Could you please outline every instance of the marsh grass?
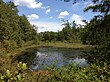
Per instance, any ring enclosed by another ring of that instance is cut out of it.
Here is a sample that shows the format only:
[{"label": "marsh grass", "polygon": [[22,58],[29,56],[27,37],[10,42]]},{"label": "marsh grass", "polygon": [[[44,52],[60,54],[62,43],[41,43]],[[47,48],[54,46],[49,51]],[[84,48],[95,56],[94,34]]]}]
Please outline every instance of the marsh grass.
[{"label": "marsh grass", "polygon": [[[92,64],[85,67],[82,67],[78,65],[73,66],[75,65],[71,64],[65,67],[63,66],[59,68],[57,68],[53,65],[52,65],[47,68],[43,70],[38,70],[34,71],[29,68],[28,69],[24,71],[26,75],[25,74],[24,82],[110,82],[110,64],[104,63],[100,65],[98,64],[100,63],[94,63],[96,64]],[[20,54],[28,50],[29,48],[30,50],[30,47],[25,48],[21,48],[14,51],[12,51],[6,55],[0,55],[0,74],[2,74],[2,75],[6,73],[6,70],[10,70],[10,72],[11,72],[13,76],[14,74],[17,70],[17,66],[18,62],[16,61],[12,62],[12,57],[14,57],[18,54]],[[65,43],[65,44],[60,42],[58,43],[41,43],[40,42],[39,46],[43,46],[41,45],[44,44],[44,46],[45,46],[49,45],[47,46],[59,47],[74,48],[74,49],[83,48],[86,50],[86,49],[91,48],[87,45],[84,45],[86,46],[79,44],[69,43]],[[31,47],[32,48],[36,47],[36,44],[35,46]]]},{"label": "marsh grass", "polygon": [[94,46],[89,45],[85,45],[81,43],[71,43],[58,41],[56,42],[40,42],[40,44],[38,45],[46,47],[46,46],[49,47],[53,47],[64,48],[68,48],[79,49],[83,49],[81,48],[85,49],[88,49],[89,47],[89,49],[93,47]]}]

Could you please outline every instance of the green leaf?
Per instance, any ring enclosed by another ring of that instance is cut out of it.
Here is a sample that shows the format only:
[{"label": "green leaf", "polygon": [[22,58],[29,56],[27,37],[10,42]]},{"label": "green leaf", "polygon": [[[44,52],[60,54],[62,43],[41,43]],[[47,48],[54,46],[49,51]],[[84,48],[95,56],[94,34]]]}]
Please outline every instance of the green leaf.
[{"label": "green leaf", "polygon": [[26,64],[24,62],[22,68],[25,69],[26,69]]},{"label": "green leaf", "polygon": [[20,73],[19,75],[17,75],[18,80],[21,81],[22,80],[21,75]]},{"label": "green leaf", "polygon": [[4,78],[4,76],[1,76],[0,79],[3,80]]}]

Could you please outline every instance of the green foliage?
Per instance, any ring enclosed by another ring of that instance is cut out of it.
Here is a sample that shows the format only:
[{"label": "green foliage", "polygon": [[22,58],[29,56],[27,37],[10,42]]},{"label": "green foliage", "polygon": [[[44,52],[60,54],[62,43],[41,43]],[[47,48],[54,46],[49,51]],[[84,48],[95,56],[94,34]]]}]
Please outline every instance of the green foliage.
[{"label": "green foliage", "polygon": [[12,40],[4,40],[3,42],[4,48],[6,48],[8,50],[12,50],[18,47],[16,42]]},{"label": "green foliage", "polygon": [[99,12],[102,14],[95,16],[94,17],[88,24],[87,22],[87,24],[83,30],[82,30],[81,34],[80,38],[81,36],[81,39],[82,43],[87,44],[93,45],[96,47],[88,53],[87,54],[89,59],[92,60],[98,59],[98,60],[103,62],[106,61],[110,63],[110,22],[109,24],[110,18],[110,0],[92,0],[92,1],[94,5],[90,6],[85,8],[85,11],[92,10],[94,12]]},{"label": "green foliage", "polygon": [[0,80],[3,82],[109,82],[110,80],[110,64],[104,63],[100,65],[98,63],[89,65],[85,67],[78,66],[80,65],[78,64],[74,64],[74,63],[67,66],[63,66],[59,68],[56,68],[53,63],[52,65],[47,67],[48,68],[44,70],[40,70],[32,72],[33,71],[29,72],[25,71],[26,67],[26,64],[21,62],[18,65],[17,71],[15,72],[11,72],[8,70],[7,69],[6,73],[0,75]]},{"label": "green foliage", "polygon": [[94,5],[91,5],[85,8],[84,11],[92,10],[94,12],[99,12],[105,15],[110,14],[110,0],[92,0],[92,1]]},{"label": "green foliage", "polygon": [[110,69],[109,71],[110,67],[110,63],[108,66],[107,63],[103,63],[102,65],[96,64],[92,64],[88,66],[84,67],[80,67],[77,63],[76,65],[72,64],[69,65],[65,67],[63,66],[59,68],[57,68],[53,65],[48,67],[48,69],[46,69],[50,72],[47,73],[47,75],[43,76],[45,72],[45,70],[41,70],[43,71],[39,73],[35,76],[36,78],[36,80],[34,81],[39,82],[109,82],[110,80]]},{"label": "green foliage", "polygon": [[25,15],[21,16],[18,15],[18,11],[17,6],[15,6],[13,2],[10,2],[12,1],[6,3],[1,0],[0,9],[1,10],[0,15],[1,15],[0,20],[0,44],[1,44],[0,48],[6,48],[7,50],[14,49],[20,47],[22,47],[24,43],[28,42],[29,41],[37,41],[37,33],[35,29],[34,30],[35,25],[33,26],[30,24]]},{"label": "green foliage", "polygon": [[108,45],[110,42],[110,26],[109,22],[110,18],[110,15],[105,16],[107,17],[103,17],[99,19],[98,17],[97,19],[97,17],[90,21],[91,22],[87,24],[84,29],[83,29],[81,38],[83,42],[84,44],[84,42],[88,44],[99,45]]},{"label": "green foliage", "polygon": [[[103,67],[102,67],[98,65],[99,66],[93,65],[92,65],[88,67],[84,67],[69,65],[71,66],[69,66],[65,68],[65,67],[58,69],[52,69],[54,73],[53,79],[54,77],[56,81],[72,82],[94,82],[92,81],[96,82],[99,81],[97,82],[105,81],[109,81],[110,77],[109,79],[110,73],[109,75],[110,71],[106,71],[110,69],[105,67],[107,67],[107,65],[106,65]],[[100,77],[101,76],[103,77]]]},{"label": "green foliage", "polygon": [[14,73],[10,73],[10,71],[8,69],[5,74],[0,75],[0,80],[3,82],[22,82],[24,79],[24,75],[25,75],[23,71],[26,69],[26,64],[21,62],[18,64],[18,70]]},{"label": "green foliage", "polygon": [[98,63],[101,64],[104,62],[108,62],[106,63],[110,64],[110,46],[109,45],[107,46],[103,45],[103,46],[96,47],[89,51],[88,54],[86,51],[86,56],[89,62],[94,63],[98,62],[97,61],[97,60],[101,62]]},{"label": "green foliage", "polygon": [[106,45],[105,46],[110,44],[110,22],[109,24],[110,18],[110,0],[92,0],[92,1],[94,5],[86,7],[84,11],[92,10],[94,12],[100,12],[101,14],[94,17],[90,22],[90,23],[87,24],[82,33],[82,37],[81,35],[83,43],[86,43],[96,45],[100,45],[98,46],[102,45]]},{"label": "green foliage", "polygon": [[48,42],[55,41],[66,41],[71,43],[72,42],[79,42],[80,40],[80,36],[79,38],[80,32],[82,28],[79,28],[77,24],[76,24],[74,20],[72,23],[68,22],[68,20],[64,21],[63,22],[65,23],[61,25],[65,27],[60,31],[57,32],[53,32],[49,31],[51,32],[48,31],[39,33],[39,36],[42,41],[50,41]]}]

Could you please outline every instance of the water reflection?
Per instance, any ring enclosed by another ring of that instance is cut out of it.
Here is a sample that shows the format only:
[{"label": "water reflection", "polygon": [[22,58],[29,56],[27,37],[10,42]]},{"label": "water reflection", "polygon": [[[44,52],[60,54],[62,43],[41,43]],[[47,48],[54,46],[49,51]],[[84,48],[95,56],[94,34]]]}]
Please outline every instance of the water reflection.
[{"label": "water reflection", "polygon": [[81,51],[77,50],[75,50],[69,49],[71,50],[66,49],[52,48],[39,48],[37,52],[36,51],[36,55],[32,62],[32,64],[30,66],[31,69],[36,70],[40,69],[44,69],[45,65],[50,65],[56,62],[54,61],[56,61],[58,62],[54,65],[57,67],[68,65],[71,63],[79,63],[79,65],[84,66],[88,65],[87,64],[87,60],[83,58],[80,58]]},{"label": "water reflection", "polygon": [[71,59],[70,58],[69,63],[75,63],[81,65],[79,66],[84,66],[88,65],[87,60],[86,60],[83,58],[74,58],[76,59]]},{"label": "water reflection", "polygon": [[27,52],[23,52],[20,56],[19,54],[18,56],[13,58],[12,62],[16,60],[18,60],[18,62],[21,61],[27,63],[28,67],[29,67],[33,70],[44,69],[45,67],[45,65],[51,65],[55,63],[55,66],[58,67],[64,66],[68,65],[72,63],[79,63],[80,66],[84,66],[88,65],[88,61],[84,58],[81,58],[80,54],[81,56],[82,54],[82,50],[80,49],[74,50],[76,49],[72,49],[58,48],[48,47],[42,48],[42,47],[40,48],[27,50]]}]

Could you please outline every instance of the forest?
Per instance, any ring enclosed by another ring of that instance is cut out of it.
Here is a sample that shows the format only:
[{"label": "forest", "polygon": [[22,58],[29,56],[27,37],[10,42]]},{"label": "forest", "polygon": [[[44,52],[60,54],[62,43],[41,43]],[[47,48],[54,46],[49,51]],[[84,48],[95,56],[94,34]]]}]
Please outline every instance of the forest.
[{"label": "forest", "polygon": [[[63,24],[62,25],[63,29],[62,30],[57,32],[49,31],[42,32],[38,33],[36,28],[38,28],[37,26],[33,25],[31,25],[27,18],[24,14],[20,17],[18,13],[19,11],[17,7],[13,2],[9,1],[10,2],[5,2],[2,0],[0,0],[0,80],[3,82],[110,82],[110,0],[93,0],[91,1],[95,4],[93,6],[89,6],[84,9],[85,13],[90,10],[93,12],[99,12],[100,14],[93,17],[90,21],[82,20],[85,24],[86,25],[77,25],[74,20],[71,22],[67,20],[63,20]],[[89,65],[91,66],[83,67],[77,66],[75,67],[71,65],[67,67],[66,68],[62,67],[58,69],[53,66],[51,66],[46,70],[33,72],[29,71],[29,68],[26,68],[26,64],[23,62],[24,63],[20,63],[16,61],[12,63],[11,60],[17,55],[14,53],[18,53],[24,49],[28,48],[35,47],[42,45],[46,43],[57,43],[55,42],[60,42],[69,44],[72,43],[76,43],[84,45],[88,45],[92,46],[92,49],[85,52],[87,57],[91,60],[93,64]],[[13,74],[16,72],[17,70],[17,74]],[[68,2],[68,0],[63,1]],[[18,63],[18,67],[16,66]],[[77,3],[77,0],[76,2],[73,3]]]}]

